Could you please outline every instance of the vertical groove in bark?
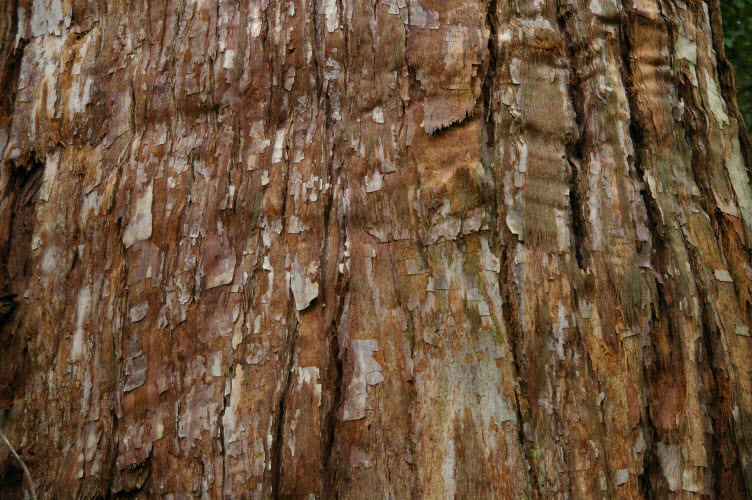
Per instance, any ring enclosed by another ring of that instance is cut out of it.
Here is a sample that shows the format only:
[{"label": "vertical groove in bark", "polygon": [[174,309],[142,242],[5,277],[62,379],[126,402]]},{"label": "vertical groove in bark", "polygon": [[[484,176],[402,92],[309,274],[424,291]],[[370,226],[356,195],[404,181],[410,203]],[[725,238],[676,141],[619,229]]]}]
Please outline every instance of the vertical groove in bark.
[{"label": "vertical groove in bark", "polygon": [[[10,0],[3,6],[0,19],[0,88],[4,89],[3,94],[0,98],[0,125],[4,128],[9,126],[13,116],[12,112],[15,102],[17,91],[19,74],[24,50],[28,40],[18,33],[19,24],[18,13],[18,0]],[[2,138],[3,143],[8,138]]]},{"label": "vertical groove in bark", "polygon": [[289,342],[289,351],[285,351],[286,357],[285,368],[282,374],[282,383],[279,398],[278,407],[275,415],[274,436],[270,452],[271,472],[271,477],[270,481],[271,485],[271,497],[278,498],[282,496],[281,485],[283,474],[282,454],[285,443],[284,436],[284,426],[286,410],[285,405],[285,400],[288,394],[294,355],[292,351],[297,330],[297,325]]},{"label": "vertical groove in bark", "polygon": [[[661,467],[655,446],[660,441],[658,431],[652,417],[654,393],[661,390],[654,381],[661,381],[660,369],[666,370],[674,362],[662,359],[653,347],[656,337],[671,330],[666,325],[665,315],[669,312],[664,298],[661,276],[665,276],[666,244],[661,229],[663,225],[657,205],[648,190],[643,169],[641,156],[647,145],[643,140],[643,130],[638,123],[637,114],[642,112],[635,97],[637,91],[633,79],[634,72],[633,35],[628,28],[635,20],[631,14],[632,4],[625,1],[620,26],[620,38],[623,62],[621,69],[630,111],[629,127],[630,137],[634,147],[633,163],[641,184],[640,197],[644,201],[652,243],[651,266],[655,273],[653,308],[655,316],[651,323],[650,342],[646,350],[646,358],[651,361],[646,364],[646,378],[648,382],[648,406],[645,418],[647,437],[647,446],[643,460],[643,468],[639,476],[640,493],[644,496],[649,496],[651,491],[657,491],[662,485],[656,482],[656,477],[660,477]],[[674,352],[673,343],[662,339],[661,345],[670,344],[669,353]]]},{"label": "vertical groove in bark", "polygon": [[[665,233],[653,229],[663,227],[666,223],[664,214],[651,188],[643,165],[645,152],[652,149],[651,144],[643,138],[648,110],[638,102],[639,84],[635,80],[637,59],[635,46],[637,37],[632,27],[643,19],[631,2],[625,5],[626,25],[622,39],[625,43],[624,58],[625,81],[630,85],[629,99],[632,112],[630,131],[635,147],[635,167],[646,188],[642,191],[645,202],[654,248],[652,265],[656,273],[655,316],[651,346],[658,345],[657,349],[650,349],[650,363],[647,368],[649,404],[647,418],[650,436],[644,472],[645,480],[640,480],[644,492],[666,489],[665,479],[670,475],[661,459],[662,450],[677,446],[672,443],[672,430],[665,430],[665,424],[660,428],[654,424],[655,415],[660,413],[666,402],[663,398],[681,398],[684,380],[674,381],[675,366],[681,363],[682,353],[686,348],[681,336],[674,332],[676,321],[673,303],[677,300],[681,291],[671,287],[664,282],[671,265],[672,257]],[[670,394],[666,388],[678,390],[679,394]],[[669,484],[668,488],[673,491],[677,490],[677,485]],[[682,370],[678,375],[687,377]]]},{"label": "vertical groove in bark", "polygon": [[338,332],[343,310],[343,304],[347,296],[347,284],[340,292],[342,299],[338,305],[335,319],[331,323],[331,333],[329,338],[330,346],[330,366],[329,370],[334,373],[329,375],[332,395],[331,407],[326,415],[323,427],[324,431],[324,443],[322,455],[322,461],[325,466],[322,471],[323,492],[322,496],[326,498],[336,498],[336,487],[338,480],[338,467],[335,447],[342,401],[343,367],[343,356],[340,350],[340,341]]},{"label": "vertical groove in bark", "polygon": [[563,0],[557,0],[556,7],[556,12],[558,27],[563,36],[565,48],[569,64],[568,94],[574,113],[574,132],[567,142],[566,148],[570,171],[569,192],[573,247],[578,269],[583,270],[587,267],[583,264],[588,256],[582,254],[587,250],[587,244],[584,240],[586,223],[582,215],[582,194],[580,190],[584,142],[584,94],[581,87],[581,76],[578,71],[577,64],[578,59],[583,53],[583,47],[572,39],[569,33],[568,21],[573,15]]}]

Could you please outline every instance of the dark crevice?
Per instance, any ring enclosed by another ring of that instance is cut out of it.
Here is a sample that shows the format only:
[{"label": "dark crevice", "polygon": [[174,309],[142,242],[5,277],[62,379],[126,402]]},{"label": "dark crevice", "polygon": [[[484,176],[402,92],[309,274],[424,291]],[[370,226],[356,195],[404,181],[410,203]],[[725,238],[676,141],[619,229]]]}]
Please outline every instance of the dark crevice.
[{"label": "dark crevice", "polygon": [[519,359],[522,352],[522,334],[517,322],[518,312],[513,302],[513,288],[514,278],[508,248],[505,244],[502,248],[501,263],[501,271],[499,275],[499,283],[502,296],[502,309],[503,317],[507,327],[507,333],[510,345],[512,361],[515,374],[515,405],[517,417],[517,427],[519,445],[528,466],[529,481],[531,489],[530,493],[533,498],[543,498],[541,487],[537,474],[537,465],[534,459],[534,444],[529,444],[525,434],[525,415],[529,415],[529,402],[527,398],[526,382],[527,376],[523,377]]},{"label": "dark crevice", "polygon": [[[494,93],[498,67],[500,63],[499,56],[497,29],[496,12],[497,4],[496,0],[492,0],[489,4],[486,19],[486,24],[489,30],[489,37],[487,45],[488,57],[488,65],[481,89],[481,94],[485,125],[483,129],[484,138],[482,152],[482,163],[486,171],[490,172],[494,179],[494,197],[489,197],[493,202],[490,207],[491,212],[492,234],[497,236],[498,232],[496,226],[499,208],[498,189],[500,179],[497,178],[494,160],[496,155],[497,135],[496,124],[494,120],[494,113],[498,111],[494,98]],[[494,241],[495,245],[500,242]]]},{"label": "dark crevice", "polygon": [[[591,139],[585,124],[585,105],[586,99],[581,70],[581,66],[588,68],[590,53],[582,40],[574,40],[572,34],[577,32],[577,12],[573,12],[566,2],[559,0],[557,4],[557,19],[564,41],[568,61],[569,79],[567,83],[568,98],[574,112],[575,129],[565,142],[566,154],[570,170],[569,175],[569,198],[570,202],[571,246],[578,269],[584,281],[582,288],[575,286],[575,296],[594,296],[595,290],[591,273],[585,274],[590,261],[589,250],[589,234],[582,194],[583,178],[587,173],[583,169],[587,162],[585,149]],[[606,429],[605,411],[602,404],[595,404],[592,408],[598,416],[599,440],[602,449],[605,474],[610,474],[609,449],[604,440]],[[593,360],[590,355],[585,355],[584,362],[587,369],[582,373],[573,373],[573,378],[591,376],[597,386],[598,394],[601,394],[601,383],[592,367]],[[583,340],[583,333],[578,322],[570,328],[574,328],[573,340],[581,352],[589,352]],[[607,485],[609,494],[613,494],[611,482]],[[589,398],[585,403],[596,402],[595,398]]]},{"label": "dark crevice", "polygon": [[[117,470],[115,477],[115,483],[110,492],[112,497],[118,499],[134,499],[143,498],[144,492],[153,490],[153,486],[150,481],[152,477],[153,457],[154,450],[152,448],[147,456],[139,462]],[[203,462],[201,462],[202,467],[201,476],[204,476],[203,466]]]},{"label": "dark crevice", "polygon": [[[591,54],[586,44],[588,39],[573,39],[572,33],[577,33],[577,13],[567,4],[561,0],[557,1],[557,18],[566,48],[568,62],[569,78],[567,89],[569,100],[574,112],[575,130],[565,143],[567,159],[570,167],[569,178],[570,222],[572,229],[571,246],[580,275],[575,277],[575,283],[580,276],[583,282],[581,286],[575,285],[575,300],[581,296],[594,297],[596,292],[592,273],[586,273],[590,261],[589,246],[589,231],[582,194],[583,178],[587,173],[583,168],[587,164],[586,149],[593,139],[585,123],[586,109],[585,111],[586,96],[583,82],[588,75],[583,76],[581,70],[592,67]],[[605,474],[611,474],[609,451],[605,438],[606,430],[606,418],[604,406],[597,403],[590,407],[599,416],[597,425],[603,456]],[[585,369],[581,374],[574,365],[567,368],[573,380],[584,377],[588,378],[597,385],[598,394],[602,394],[601,383],[593,367],[593,359],[587,353],[584,358]],[[569,328],[574,328],[572,341],[580,352],[590,353],[584,341],[580,323],[577,322]],[[595,398],[591,397],[583,401],[583,406],[589,403],[595,403]],[[608,481],[608,493],[613,496],[612,483]],[[571,491],[574,496],[576,491]]]},{"label": "dark crevice", "polygon": [[337,430],[341,424],[338,417],[343,400],[343,391],[344,373],[343,365],[346,352],[341,352],[339,332],[347,298],[349,285],[346,280],[340,280],[335,292],[340,299],[328,333],[329,353],[329,362],[327,377],[330,382],[332,397],[331,406],[324,419],[322,435],[325,439],[322,453],[323,475],[323,498],[337,498],[337,483],[339,466],[338,457],[335,453]]},{"label": "dark crevice", "polygon": [[502,300],[502,316],[515,375],[514,388],[514,403],[517,421],[517,438],[522,456],[527,466],[529,490],[526,494],[533,498],[541,498],[541,485],[537,476],[537,466],[535,462],[533,445],[528,443],[525,435],[526,415],[529,415],[529,405],[526,395],[525,380],[519,360],[522,349],[522,337],[521,328],[517,321],[519,317],[514,296],[515,283],[514,272],[512,268],[515,250],[503,242],[516,242],[516,236],[511,233],[500,217],[503,200],[499,200],[502,195],[503,175],[499,174],[503,158],[497,157],[498,150],[497,145],[500,135],[497,113],[500,112],[497,91],[501,87],[498,81],[500,69],[505,57],[498,44],[499,17],[497,1],[489,2],[486,21],[490,33],[487,46],[489,57],[488,67],[482,86],[482,98],[484,118],[484,141],[482,151],[484,167],[491,172],[494,179],[494,194],[491,206],[491,227],[494,238],[493,244],[495,249],[500,249],[500,272],[498,276],[499,288]]},{"label": "dark crevice", "polygon": [[[286,339],[284,351],[286,357],[282,374],[281,388],[274,426],[274,441],[270,452],[272,468],[272,475],[271,482],[273,498],[279,498],[283,472],[283,461],[282,452],[284,445],[284,429],[286,413],[286,400],[289,396],[290,388],[291,373],[295,356],[295,349],[299,333],[299,324],[294,304],[294,299],[289,288],[288,307],[286,325],[294,324],[294,328],[286,331]],[[281,237],[283,242],[287,232],[286,228],[287,216],[289,175],[290,131],[293,127],[291,122],[292,118],[292,110],[288,110],[287,122],[283,126],[289,127],[283,148],[282,163],[283,174],[282,185],[282,204],[280,213],[282,224]],[[275,142],[277,132],[280,126],[275,129]]]},{"label": "dark crevice", "polygon": [[[641,498],[651,498],[655,497],[655,492],[659,491],[654,483],[657,478],[662,478],[660,463],[654,447],[657,437],[655,427],[651,417],[650,412],[646,412],[647,422],[643,422],[643,437],[646,442],[646,449],[643,456],[643,469],[638,475],[637,480],[639,491]],[[647,437],[644,433],[648,433]]]},{"label": "dark crevice", "polygon": [[[102,429],[102,441],[106,441],[106,446],[103,446],[104,450],[104,463],[102,476],[105,489],[102,497],[111,498],[114,492],[114,483],[118,469],[117,464],[118,448],[121,441],[119,433],[119,421],[118,412],[114,404],[109,407],[109,422],[110,428],[108,434],[105,428]],[[103,419],[103,424],[108,421]],[[177,436],[177,427],[175,430]]]},{"label": "dark crevice", "polygon": [[[283,126],[288,129],[284,141],[281,165],[283,177],[282,182],[282,192],[281,194],[282,204],[280,213],[282,226],[281,233],[283,240],[287,232],[287,211],[289,184],[290,168],[289,160],[291,137],[293,130],[293,124],[289,122],[292,118],[292,110],[290,110],[290,116],[288,116],[288,121]],[[279,129],[278,127],[275,131],[275,142],[276,140],[276,134]],[[271,166],[269,171],[272,171]]]},{"label": "dark crevice", "polygon": [[0,205],[5,207],[4,213],[0,214],[0,228],[6,228],[0,234],[0,409],[10,409],[16,399],[23,397],[23,392],[28,371],[27,358],[27,345],[31,335],[20,307],[24,302],[24,298],[33,270],[33,264],[31,247],[36,221],[36,206],[44,171],[44,165],[32,153],[26,162],[21,163],[9,162],[0,182],[5,183],[0,194]]},{"label": "dark crevice", "polygon": [[[335,496],[337,466],[333,452],[336,439],[336,431],[339,425],[338,414],[342,401],[343,367],[344,354],[341,350],[341,340],[339,336],[340,324],[344,310],[349,283],[344,275],[338,273],[334,290],[328,291],[327,286],[330,273],[337,270],[330,271],[329,260],[330,228],[333,223],[338,224],[337,212],[333,210],[338,177],[335,173],[333,154],[327,150],[329,194],[325,200],[324,217],[324,244],[322,248],[320,269],[321,295],[325,308],[328,298],[338,298],[337,303],[331,305],[334,311],[327,331],[328,363],[325,372],[325,383],[328,388],[325,392],[331,399],[330,405],[323,419],[321,460],[324,498],[331,498]],[[331,114],[327,91],[326,106],[326,122],[327,144],[331,144]],[[346,233],[337,252],[338,258],[342,253],[341,249],[346,245]],[[344,221],[340,229],[343,233],[348,222]],[[328,312],[324,309],[324,318]],[[339,265],[335,261],[334,266]]]},{"label": "dark crevice", "polygon": [[587,226],[583,210],[581,189],[582,183],[582,169],[585,159],[585,148],[587,141],[584,119],[585,113],[584,107],[585,98],[582,86],[583,80],[578,67],[578,59],[588,53],[585,47],[573,40],[568,29],[567,23],[574,14],[563,1],[559,0],[557,4],[557,18],[559,25],[559,29],[563,36],[568,60],[569,78],[567,85],[568,97],[574,111],[575,127],[574,136],[568,137],[565,143],[567,158],[570,167],[569,178],[570,220],[572,228],[572,247],[579,270],[587,269]]},{"label": "dark crevice", "polygon": [[[326,332],[327,352],[327,364],[324,370],[323,379],[322,402],[326,410],[322,420],[320,461],[321,466],[323,498],[332,498],[336,496],[337,476],[338,466],[334,452],[339,425],[338,414],[342,403],[343,365],[344,354],[341,350],[340,325],[345,306],[348,287],[347,278],[341,274],[336,274],[335,289],[330,291],[327,286],[332,273],[337,273],[337,267],[346,239],[346,221],[342,221],[338,241],[331,242],[332,224],[340,224],[335,207],[339,176],[339,166],[336,161],[336,148],[333,148],[335,133],[330,93],[331,89],[323,74],[325,56],[321,38],[322,30],[319,21],[319,0],[313,0],[312,24],[312,35],[314,46],[314,62],[318,103],[324,108],[323,139],[323,157],[326,164],[326,182],[329,186],[327,195],[324,199],[323,217],[324,239],[320,255],[320,282],[324,321],[331,316],[331,320]],[[334,263],[330,264],[331,243],[337,243],[337,258]],[[326,309],[328,301],[330,309]],[[343,12],[340,5],[339,13]],[[336,303],[330,303],[336,298]]]},{"label": "dark crevice", "polygon": [[743,491],[744,497],[748,497],[746,483],[743,476],[737,448],[735,445],[736,439],[731,423],[733,400],[727,396],[733,393],[728,372],[725,367],[722,340],[708,308],[703,308],[702,320],[703,324],[702,347],[698,351],[698,362],[701,366],[704,381],[703,390],[707,414],[712,426],[712,432],[708,437],[715,453],[708,456],[712,480],[711,487],[714,498],[731,498]]},{"label": "dark crevice", "polygon": [[289,332],[284,352],[286,357],[282,374],[281,387],[279,395],[279,402],[275,414],[275,420],[273,426],[273,432],[274,438],[271,450],[269,451],[271,464],[271,498],[280,498],[282,495],[280,490],[284,471],[283,466],[284,429],[286,414],[286,400],[288,399],[290,390],[294,357],[294,350],[299,332],[299,327],[292,302],[288,301],[287,325],[294,321],[294,328]]},{"label": "dark crevice", "polygon": [[[629,33],[630,15],[634,16],[630,2],[625,2],[622,25],[620,32],[620,45],[622,52],[622,79],[630,111],[629,130],[634,152],[632,163],[638,178],[642,184],[640,192],[640,198],[645,204],[647,218],[653,244],[653,255],[651,259],[655,264],[655,255],[666,251],[666,236],[660,229],[664,226],[657,202],[647,188],[647,183],[642,163],[641,152],[647,150],[647,143],[642,129],[639,123],[642,117],[632,76],[634,72],[632,34]],[[635,22],[632,18],[631,22]]]},{"label": "dark crevice", "polygon": [[0,35],[0,90],[0,129],[10,129],[18,86],[18,81],[24,50],[29,41],[29,38],[20,38],[16,47],[16,38],[18,34],[18,0],[12,0],[0,9],[4,11],[0,13],[6,17],[6,21],[0,25],[5,24],[5,32]]},{"label": "dark crevice", "polygon": [[328,88],[324,88],[323,81],[326,81],[322,78],[323,70],[323,66],[322,62],[323,56],[321,49],[321,43],[319,35],[318,10],[319,0],[312,0],[312,18],[310,23],[312,32],[311,37],[313,41],[313,70],[316,80],[316,88],[318,101],[321,102],[322,98],[326,99],[325,106],[325,111],[327,119],[326,127],[329,127],[330,114],[328,98]]},{"label": "dark crevice", "polygon": [[276,67],[275,60],[275,50],[276,46],[272,37],[272,29],[270,29],[269,8],[264,8],[260,10],[263,12],[264,20],[262,24],[263,29],[260,37],[262,41],[261,46],[269,49],[265,51],[267,67],[266,65],[267,74],[269,74],[268,99],[269,104],[266,108],[265,119],[265,130],[278,122],[276,113],[279,111],[279,103],[276,102],[277,96],[275,92],[275,85],[273,84],[279,76],[273,73]]},{"label": "dark crevice", "polygon": [[[630,110],[629,131],[634,153],[631,161],[640,184],[639,196],[644,205],[652,244],[651,267],[657,275],[652,287],[654,300],[653,315],[651,320],[650,339],[645,357],[649,359],[657,357],[654,348],[657,323],[667,320],[660,317],[661,312],[670,310],[661,291],[662,287],[660,282],[664,273],[664,264],[668,257],[666,237],[662,230],[663,223],[657,201],[648,190],[642,162],[642,152],[646,150],[647,144],[642,128],[639,123],[643,117],[637,97],[637,93],[632,76],[635,72],[633,42],[634,34],[630,29],[639,14],[634,11],[634,7],[630,1],[625,1],[619,33],[620,39],[622,80]],[[656,373],[661,368],[653,361],[645,375],[648,407],[645,413],[647,421],[643,422],[643,436],[646,440],[646,449],[643,455],[643,469],[637,479],[641,495],[645,498],[653,498],[656,490],[651,480],[661,471],[655,448],[658,432],[651,415],[652,407],[650,395],[652,389],[650,381],[658,378]],[[670,332],[669,326],[665,329]]]},{"label": "dark crevice", "polygon": [[8,454],[6,460],[0,462],[0,493],[0,500],[25,499],[24,494],[26,490],[23,471],[11,454]]},{"label": "dark crevice", "polygon": [[[230,396],[230,393],[222,395],[220,412],[218,413],[219,441],[219,450],[222,460],[221,491],[223,498],[225,495],[225,486],[227,483],[227,452],[225,444],[225,436],[224,419]],[[228,372],[225,376],[225,380],[232,381],[233,369],[234,363],[228,363],[227,365]],[[232,356],[232,352],[229,354]]]},{"label": "dark crevice", "polygon": [[286,366],[286,372],[282,390],[276,414],[276,422],[274,425],[274,443],[270,454],[271,458],[272,475],[271,494],[272,498],[280,498],[280,486],[282,471],[282,464],[283,430],[285,415],[285,406],[284,402],[289,388],[289,372],[290,366]]}]

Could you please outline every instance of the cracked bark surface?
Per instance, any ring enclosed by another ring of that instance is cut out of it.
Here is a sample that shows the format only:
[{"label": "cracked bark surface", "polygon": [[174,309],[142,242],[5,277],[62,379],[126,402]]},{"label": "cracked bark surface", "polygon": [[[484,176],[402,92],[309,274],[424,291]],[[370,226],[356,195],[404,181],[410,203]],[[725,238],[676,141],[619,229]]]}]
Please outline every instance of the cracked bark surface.
[{"label": "cracked bark surface", "polygon": [[[731,68],[724,57],[718,0],[462,0],[110,1],[10,0],[0,5],[0,422],[0,427],[28,466],[41,497],[124,497],[561,498],[746,497],[752,494],[752,222],[751,143],[736,106]],[[12,496],[25,490],[12,455],[0,449],[0,489]]]}]

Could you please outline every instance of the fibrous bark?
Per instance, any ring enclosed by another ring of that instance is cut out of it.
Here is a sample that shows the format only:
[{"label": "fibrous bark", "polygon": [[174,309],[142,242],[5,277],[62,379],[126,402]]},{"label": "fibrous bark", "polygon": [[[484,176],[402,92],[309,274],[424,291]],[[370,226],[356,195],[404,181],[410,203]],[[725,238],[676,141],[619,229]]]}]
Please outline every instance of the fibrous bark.
[{"label": "fibrous bark", "polygon": [[[151,496],[476,498],[743,497],[752,493],[752,224],[751,143],[736,107],[731,69],[724,57],[717,0],[392,0],[132,1],[8,0],[0,6],[0,428],[28,465],[41,497]],[[12,494],[25,488],[12,456],[3,449],[0,453],[0,488]]]}]

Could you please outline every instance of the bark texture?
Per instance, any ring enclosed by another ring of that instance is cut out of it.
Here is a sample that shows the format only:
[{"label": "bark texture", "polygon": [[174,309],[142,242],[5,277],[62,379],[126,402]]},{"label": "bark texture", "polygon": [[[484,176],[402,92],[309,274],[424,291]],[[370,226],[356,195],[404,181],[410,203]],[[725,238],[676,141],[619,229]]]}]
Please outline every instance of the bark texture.
[{"label": "bark texture", "polygon": [[[513,498],[748,497],[752,492],[752,195],[749,136],[741,123],[730,68],[724,57],[717,0],[97,0],[5,0],[0,8],[0,427],[29,466],[42,498],[136,497]],[[12,496],[26,488],[12,455],[1,449],[0,488]]]}]

